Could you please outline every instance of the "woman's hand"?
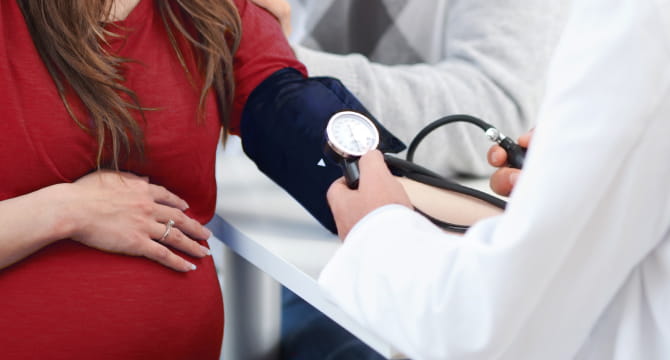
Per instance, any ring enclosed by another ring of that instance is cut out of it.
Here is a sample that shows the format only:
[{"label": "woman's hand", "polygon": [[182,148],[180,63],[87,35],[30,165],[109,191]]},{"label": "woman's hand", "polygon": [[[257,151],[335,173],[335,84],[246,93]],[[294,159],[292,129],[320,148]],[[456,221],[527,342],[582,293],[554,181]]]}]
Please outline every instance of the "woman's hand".
[{"label": "woman's hand", "polygon": [[[148,179],[131,174],[108,171],[97,171],[81,178],[72,184],[74,189],[75,199],[69,210],[73,217],[74,230],[71,238],[83,244],[104,251],[136,256],[143,256],[178,271],[186,271],[195,270],[195,265],[174,254],[168,247],[176,249],[196,257],[205,257],[210,251],[193,240],[206,240],[211,233],[198,222],[185,215],[183,211],[188,208],[186,202],[163,187],[148,183]],[[166,237],[162,238],[167,230],[167,223],[171,220],[175,223]]]},{"label": "woman's hand", "polygon": [[385,163],[383,156],[378,150],[373,150],[359,158],[360,177],[358,189],[352,190],[347,187],[344,177],[337,180],[329,187],[327,198],[335,219],[339,237],[344,240],[352,227],[366,215],[377,208],[390,204],[399,204],[412,208],[409,198],[399,181],[393,177]]},{"label": "woman's hand", "polygon": [[[499,145],[495,145],[490,148],[487,156],[488,160],[491,165],[500,168],[490,177],[490,188],[496,193],[505,196],[509,196],[515,185],[521,170],[509,167],[505,167],[507,160],[507,153]],[[533,130],[532,130],[518,138],[518,144],[525,148],[529,147],[533,134]]]},{"label": "woman's hand", "polygon": [[289,37],[291,30],[291,7],[289,3],[285,0],[252,0],[255,4],[265,9],[277,18],[280,23],[284,33],[286,37]]}]

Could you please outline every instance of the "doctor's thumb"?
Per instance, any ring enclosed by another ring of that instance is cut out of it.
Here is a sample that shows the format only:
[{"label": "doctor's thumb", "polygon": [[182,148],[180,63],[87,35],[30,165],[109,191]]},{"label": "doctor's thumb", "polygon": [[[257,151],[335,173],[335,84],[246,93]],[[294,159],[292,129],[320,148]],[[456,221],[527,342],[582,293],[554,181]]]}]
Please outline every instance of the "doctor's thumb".
[{"label": "doctor's thumb", "polygon": [[372,150],[362,156],[358,161],[358,163],[361,175],[361,181],[364,181],[364,178],[375,177],[381,175],[391,175],[390,171],[386,165],[383,154],[378,150]]}]

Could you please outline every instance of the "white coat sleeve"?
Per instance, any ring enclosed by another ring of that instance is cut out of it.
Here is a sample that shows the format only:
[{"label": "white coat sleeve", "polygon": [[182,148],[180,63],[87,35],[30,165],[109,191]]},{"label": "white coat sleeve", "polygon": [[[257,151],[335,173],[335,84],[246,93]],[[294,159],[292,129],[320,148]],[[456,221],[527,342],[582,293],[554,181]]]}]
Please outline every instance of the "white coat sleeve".
[{"label": "white coat sleeve", "polygon": [[322,286],[348,313],[414,359],[564,359],[573,357],[604,310],[633,269],[664,237],[670,226],[670,204],[668,200],[670,135],[670,42],[667,19],[670,9],[670,0],[585,0],[576,2],[551,70],[546,101],[525,168],[504,215],[475,224],[462,238],[444,234],[412,211],[391,205],[371,213],[358,223],[319,277]]},{"label": "white coat sleeve", "polygon": [[[361,54],[337,55],[311,50],[301,46],[294,47],[297,56],[307,67],[311,75],[337,77],[393,133],[408,143],[427,124],[445,115],[464,113],[480,117],[515,139],[534,125],[545,85],[547,67],[565,21],[567,5],[565,1],[544,1],[510,0],[493,2],[489,0],[452,0],[446,9],[436,6],[436,12],[444,11],[444,18],[439,20],[445,26],[439,29],[445,32],[443,42],[433,50],[441,54],[439,62],[410,65],[387,65],[371,62]],[[433,133],[423,141],[416,153],[416,162],[445,175],[460,173],[475,175],[488,175],[494,169],[486,163],[485,155],[491,144],[477,127],[467,124],[454,124]],[[429,1],[431,7],[447,1]]]}]

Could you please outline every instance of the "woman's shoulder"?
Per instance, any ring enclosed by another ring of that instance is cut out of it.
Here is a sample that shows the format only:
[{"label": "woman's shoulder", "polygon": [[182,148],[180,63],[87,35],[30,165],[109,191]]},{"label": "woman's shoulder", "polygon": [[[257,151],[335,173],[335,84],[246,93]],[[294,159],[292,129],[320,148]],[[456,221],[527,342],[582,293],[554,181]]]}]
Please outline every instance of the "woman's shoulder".
[{"label": "woman's shoulder", "polygon": [[306,76],[307,71],[303,64],[298,61],[282,31],[280,24],[271,14],[247,0],[234,0],[239,12],[243,29],[239,46],[235,54],[234,68],[236,83],[236,91],[232,119],[233,118],[231,132],[236,133],[244,106],[249,95],[261,82],[277,71],[286,68],[295,68]]}]

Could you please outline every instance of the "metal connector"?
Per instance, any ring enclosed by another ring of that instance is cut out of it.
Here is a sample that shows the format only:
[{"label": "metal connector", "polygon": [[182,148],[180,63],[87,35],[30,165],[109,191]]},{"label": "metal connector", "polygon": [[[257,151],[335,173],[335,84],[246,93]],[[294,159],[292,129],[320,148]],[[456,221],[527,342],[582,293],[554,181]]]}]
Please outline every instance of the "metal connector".
[{"label": "metal connector", "polygon": [[500,142],[504,140],[506,136],[502,134],[499,130],[494,127],[491,127],[486,130],[486,136],[493,142],[500,144]]}]

